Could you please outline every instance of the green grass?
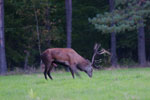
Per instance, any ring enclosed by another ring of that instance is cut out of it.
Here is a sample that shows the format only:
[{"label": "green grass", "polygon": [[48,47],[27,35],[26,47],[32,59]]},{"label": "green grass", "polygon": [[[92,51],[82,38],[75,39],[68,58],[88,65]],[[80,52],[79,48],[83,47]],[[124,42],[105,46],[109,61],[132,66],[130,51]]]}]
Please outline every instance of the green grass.
[{"label": "green grass", "polygon": [[53,81],[49,80],[47,82],[44,78],[43,74],[21,75],[0,76],[0,100],[150,100],[150,68],[136,68],[134,69],[126,69],[110,70],[94,71],[93,74],[93,78],[88,78],[88,77],[85,73],[81,72],[80,75],[81,73],[82,78],[75,77],[77,78],[73,80],[71,74],[66,72],[62,73],[54,73],[53,71],[52,75],[54,79]]}]

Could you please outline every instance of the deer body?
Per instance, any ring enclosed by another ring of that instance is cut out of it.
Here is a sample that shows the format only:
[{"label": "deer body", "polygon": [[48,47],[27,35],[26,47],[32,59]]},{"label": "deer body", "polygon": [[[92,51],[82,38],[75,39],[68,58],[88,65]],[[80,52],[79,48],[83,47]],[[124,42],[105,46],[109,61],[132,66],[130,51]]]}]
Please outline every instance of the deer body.
[{"label": "deer body", "polygon": [[100,51],[98,49],[100,48],[100,44],[98,44],[96,43],[94,47],[94,53],[92,59],[92,61],[87,60],[78,54],[77,52],[70,48],[53,48],[45,50],[41,55],[41,58],[43,62],[45,65],[44,73],[45,79],[47,79],[47,75],[48,75],[50,79],[54,79],[52,78],[50,73],[53,67],[58,65],[55,64],[60,64],[64,66],[68,67],[71,73],[73,78],[74,78],[74,72],[78,77],[79,75],[77,71],[78,68],[80,71],[84,71],[89,77],[92,77],[93,67],[97,68],[99,69],[100,67],[95,65],[96,62],[99,62],[99,60],[96,60],[95,57],[97,55],[101,55],[105,53],[109,54],[110,55],[111,55],[108,51],[102,48]]},{"label": "deer body", "polygon": [[41,58],[44,64],[45,64],[45,68],[44,73],[45,79],[47,79],[47,74],[51,80],[52,78],[50,74],[51,71],[54,66],[54,64],[60,64],[65,66],[68,67],[71,73],[73,78],[74,78],[74,73],[79,76],[78,71],[77,73],[77,69],[78,69],[87,73],[89,77],[92,77],[92,73],[93,69],[91,63],[87,60],[78,54],[77,52],[70,48],[50,48],[52,49],[48,49],[46,50],[42,53]]}]

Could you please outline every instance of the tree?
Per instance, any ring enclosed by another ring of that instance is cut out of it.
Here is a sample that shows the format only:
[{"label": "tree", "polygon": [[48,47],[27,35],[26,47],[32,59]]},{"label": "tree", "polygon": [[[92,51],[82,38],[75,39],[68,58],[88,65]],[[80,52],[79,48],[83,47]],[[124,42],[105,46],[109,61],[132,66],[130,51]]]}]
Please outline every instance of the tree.
[{"label": "tree", "polygon": [[72,0],[65,0],[66,12],[66,24],[67,38],[67,47],[70,48],[71,48],[71,43],[72,39],[71,39],[72,25]]},{"label": "tree", "polygon": [[6,62],[5,49],[5,45],[4,32],[4,1],[2,0],[0,0],[0,74],[6,74],[7,68]]},{"label": "tree", "polygon": [[[138,59],[140,66],[145,66],[146,64],[146,59],[145,46],[145,37],[144,26],[141,26],[137,29],[138,33]],[[145,2],[145,0],[140,0],[139,2],[139,6],[142,6],[143,2]],[[142,18],[139,22],[139,24],[143,24],[144,23]]]},{"label": "tree", "polygon": [[[72,0],[65,0],[66,14],[66,25],[67,39],[67,48],[71,48],[72,36],[71,38],[72,34],[71,36],[72,28]],[[64,69],[67,71],[69,71],[69,68]]]},{"label": "tree", "polygon": [[[140,66],[145,66],[146,64],[146,59],[145,46],[145,37],[144,26],[141,26],[137,29],[138,33],[138,59]],[[143,23],[142,21],[141,23]]]},{"label": "tree", "polygon": [[[111,63],[113,67],[116,67],[117,63],[117,59],[116,46],[116,33],[115,32],[111,32],[111,55],[112,53],[111,58]],[[111,11],[112,13],[115,8],[115,1],[113,0],[109,0],[110,9],[110,13]],[[112,25],[113,27],[113,22]]]},{"label": "tree", "polygon": [[[144,65],[146,61],[145,54],[145,45],[144,40],[145,42],[144,33],[144,21],[146,21],[145,18],[147,18],[149,16],[150,12],[150,1],[148,0],[126,0],[120,1],[122,0],[116,0],[115,5],[115,10],[109,13],[107,12],[102,15],[103,14],[97,14],[97,16],[92,19],[89,19],[89,21],[93,24],[94,24],[96,29],[100,30],[105,33],[114,32],[119,33],[127,31],[130,31],[138,29],[139,36],[138,37],[138,53],[139,63],[140,65]],[[113,26],[111,25],[113,22]]]},{"label": "tree", "polygon": [[[37,36],[37,22],[35,16],[35,11],[38,18],[38,25],[40,36],[41,51],[43,51],[48,48],[51,47],[58,47],[58,45],[64,47],[64,42],[65,44],[64,37],[61,35],[65,36],[65,32],[62,28],[61,20],[62,16],[58,16],[58,11],[60,8],[62,13],[63,11],[63,18],[65,14],[65,10],[64,1],[62,1],[57,4],[56,1],[52,0],[34,0],[36,8],[34,12],[34,8],[33,3],[31,0],[25,0],[21,1],[15,0],[6,0],[5,5],[5,30],[6,44],[6,48],[7,56],[6,54],[8,67],[11,71],[12,70],[16,67],[23,68],[23,65],[28,65],[28,67],[39,67],[40,58],[39,51],[39,44]],[[46,18],[46,12],[48,6],[50,8],[48,18]],[[63,4],[63,10],[60,6],[59,8],[60,3]],[[46,24],[48,19],[49,21],[49,25]],[[47,26],[50,26],[50,30],[49,30]],[[48,41],[52,41],[50,47],[50,42]]]},{"label": "tree", "polygon": [[[36,30],[38,43],[39,55],[41,55],[41,47],[40,38],[39,25],[39,19],[38,18],[36,6],[38,6],[36,4],[37,0],[36,2],[33,0],[32,3],[33,3],[33,7],[35,18],[36,26]],[[39,4],[39,1],[38,2]]]}]

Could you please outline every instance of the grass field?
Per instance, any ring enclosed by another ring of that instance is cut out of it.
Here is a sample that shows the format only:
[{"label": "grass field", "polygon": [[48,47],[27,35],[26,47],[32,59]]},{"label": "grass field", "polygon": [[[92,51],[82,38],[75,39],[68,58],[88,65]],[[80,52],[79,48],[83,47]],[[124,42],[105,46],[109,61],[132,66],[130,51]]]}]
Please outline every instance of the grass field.
[{"label": "grass field", "polygon": [[71,73],[67,72],[63,72],[65,73],[59,72],[53,72],[52,75],[54,79],[53,81],[49,80],[47,82],[44,78],[43,74],[21,75],[0,76],[0,100],[150,100],[150,68],[136,68],[132,69],[126,69],[110,70],[94,71],[93,76],[93,78],[89,78],[86,74],[82,72],[80,73],[82,78],[80,78],[76,77],[76,79],[72,79]]}]

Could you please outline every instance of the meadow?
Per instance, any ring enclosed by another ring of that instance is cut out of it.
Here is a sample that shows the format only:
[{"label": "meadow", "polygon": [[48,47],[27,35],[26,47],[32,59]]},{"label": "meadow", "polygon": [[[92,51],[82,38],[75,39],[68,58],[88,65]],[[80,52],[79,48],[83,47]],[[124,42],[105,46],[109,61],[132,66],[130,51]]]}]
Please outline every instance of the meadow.
[{"label": "meadow", "polygon": [[150,68],[131,68],[129,69],[125,69],[105,70],[95,71],[93,72],[93,76],[94,77],[90,78],[85,74],[86,73],[80,72],[81,76],[81,78],[76,77],[74,80],[69,72],[53,72],[52,75],[54,79],[53,81],[49,80],[45,80],[43,75],[42,73],[25,75],[16,75],[0,76],[0,100],[150,100]]}]

